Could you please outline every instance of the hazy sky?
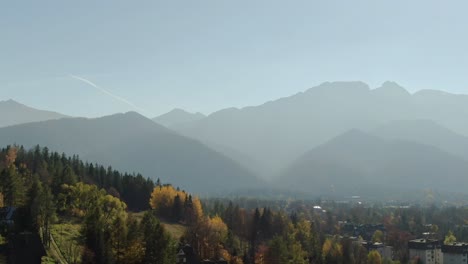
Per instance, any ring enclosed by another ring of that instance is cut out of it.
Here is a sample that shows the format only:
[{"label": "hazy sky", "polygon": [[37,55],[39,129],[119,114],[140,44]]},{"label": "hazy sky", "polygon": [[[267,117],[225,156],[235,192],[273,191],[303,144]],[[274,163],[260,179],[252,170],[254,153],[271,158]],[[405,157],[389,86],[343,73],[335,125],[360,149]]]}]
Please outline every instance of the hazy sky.
[{"label": "hazy sky", "polygon": [[375,88],[388,79],[395,81],[412,91],[423,89],[439,89],[457,93],[468,93],[468,1],[395,0],[387,1],[332,1],[213,0],[123,1],[78,1],[17,0],[0,2],[0,100],[11,98],[32,106],[78,116],[97,116],[136,109],[148,116],[155,116],[176,107],[209,113],[220,108],[261,104],[265,101],[293,94],[326,81],[363,80]]}]

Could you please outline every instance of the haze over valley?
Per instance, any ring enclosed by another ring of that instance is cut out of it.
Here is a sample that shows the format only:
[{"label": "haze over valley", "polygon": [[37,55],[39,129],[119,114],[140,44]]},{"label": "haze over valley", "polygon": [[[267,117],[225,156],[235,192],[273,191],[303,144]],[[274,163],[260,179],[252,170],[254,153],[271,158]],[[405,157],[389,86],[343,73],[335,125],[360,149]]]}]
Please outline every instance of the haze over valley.
[{"label": "haze over valley", "polygon": [[222,109],[206,116],[199,113],[193,114],[178,108],[151,120],[135,112],[95,118],[72,118],[56,113],[33,109],[10,100],[1,102],[0,106],[11,121],[3,121],[0,131],[0,145],[16,144],[29,148],[39,145],[70,155],[78,155],[88,161],[101,163],[125,171],[139,173],[154,180],[159,179],[204,194],[215,194],[260,189],[277,189],[308,194],[312,196],[334,196],[367,195],[375,197],[379,193],[390,193],[396,190],[411,192],[430,189],[448,193],[455,192],[465,193],[468,152],[468,125],[464,121],[468,115],[468,96],[432,90],[423,90],[412,94],[395,82],[386,82],[374,89],[362,82],[327,82],[302,92],[255,106]]}]

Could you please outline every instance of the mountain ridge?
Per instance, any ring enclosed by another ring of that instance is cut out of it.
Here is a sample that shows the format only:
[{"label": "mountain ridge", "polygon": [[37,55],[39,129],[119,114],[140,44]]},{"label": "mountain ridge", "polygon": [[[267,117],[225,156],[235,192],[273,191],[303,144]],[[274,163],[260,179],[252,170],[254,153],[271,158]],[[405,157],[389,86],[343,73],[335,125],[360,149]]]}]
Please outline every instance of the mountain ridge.
[{"label": "mountain ridge", "polygon": [[10,126],[25,123],[48,120],[64,118],[70,117],[56,112],[43,110],[38,109],[27,106],[12,99],[0,101],[0,113],[8,113],[6,114],[0,114],[0,127]]},{"label": "mountain ridge", "polygon": [[199,112],[193,113],[191,113],[179,108],[176,108],[166,113],[156,117],[152,118],[153,121],[166,127],[170,128],[170,127],[183,125],[187,123],[194,122],[202,119],[206,117],[205,115]]},{"label": "mountain ridge", "polygon": [[468,181],[465,176],[465,172],[468,168],[467,162],[461,158],[433,146],[402,140],[386,140],[359,130],[351,130],[311,150],[303,155],[282,172],[280,177],[276,180],[276,184],[283,187],[302,191],[308,190],[319,194],[329,194],[335,192],[344,195],[370,195],[373,188],[379,188],[379,192],[399,190],[421,189],[434,189],[444,191],[463,191],[463,187]]},{"label": "mountain ridge", "polygon": [[169,182],[182,188],[190,188],[199,193],[213,193],[261,185],[262,181],[232,160],[204,145],[199,141],[181,136],[170,130],[135,112],[129,112],[97,118],[72,118],[44,121],[0,128],[0,145],[17,144],[32,147],[36,145],[46,146],[52,150],[62,152],[70,155],[77,154],[91,162],[98,162],[105,165],[111,165],[120,170],[131,172],[138,172],[153,179],[160,178],[165,182]]},{"label": "mountain ridge", "polygon": [[310,149],[323,143],[351,129],[355,128],[367,131],[374,129],[388,122],[399,120],[408,120],[429,119],[462,135],[468,136],[468,124],[459,121],[468,118],[468,96],[459,95],[443,95],[439,96],[430,91],[423,90],[415,93],[411,93],[397,83],[388,81],[383,83],[380,87],[373,89],[363,82],[326,82],[293,95],[264,103],[260,105],[241,108],[228,108],[217,111],[198,121],[173,129],[186,136],[197,139],[208,145],[213,144],[222,145],[253,158],[259,161],[257,165],[248,164],[224,151],[224,153],[245,166],[258,166],[253,171],[260,171],[264,178],[271,178],[279,171],[285,168],[294,160]]}]

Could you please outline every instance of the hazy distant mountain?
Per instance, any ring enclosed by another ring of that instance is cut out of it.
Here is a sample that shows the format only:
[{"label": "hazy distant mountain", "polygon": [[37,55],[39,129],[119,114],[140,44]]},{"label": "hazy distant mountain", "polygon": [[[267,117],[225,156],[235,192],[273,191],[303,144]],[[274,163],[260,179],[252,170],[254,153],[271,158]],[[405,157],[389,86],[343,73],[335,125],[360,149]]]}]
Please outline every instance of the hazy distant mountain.
[{"label": "hazy distant mountain", "polygon": [[423,144],[434,146],[446,152],[462,157],[468,161],[468,137],[462,135],[454,132],[430,120],[404,120],[402,121],[394,121],[381,126],[371,131],[371,134],[378,136],[385,139],[410,141]]},{"label": "hazy distant mountain", "polygon": [[[269,102],[259,106],[247,107],[241,109],[231,108],[216,112],[200,120],[181,127],[174,127],[178,132],[206,143],[222,145],[253,158],[258,162],[256,171],[262,171],[265,177],[271,177],[307,151],[353,128],[369,131],[391,121],[423,119],[432,120],[445,127],[463,135],[468,135],[468,95],[456,95],[435,91],[426,90],[411,94],[394,82],[385,82],[381,87],[371,90],[367,84],[360,82],[328,82],[292,96]],[[243,162],[232,155],[231,157],[241,163]],[[222,152],[229,156],[229,152]]]},{"label": "hazy distant mountain", "polygon": [[308,152],[296,161],[287,169],[283,172],[281,177],[276,181],[281,187],[321,194],[365,195],[402,190],[408,191],[413,190],[434,189],[444,191],[459,191],[466,192],[468,164],[465,160],[434,147],[406,141],[394,140],[385,140],[357,130],[352,130],[341,135],[324,144],[319,146]]},{"label": "hazy distant mountain", "polygon": [[190,113],[184,110],[176,108],[169,112],[154,118],[152,120],[158,123],[167,127],[171,127],[175,126],[182,125],[192,122],[198,121],[206,117],[206,116],[198,112],[196,113]]},{"label": "hazy distant mountain", "polygon": [[38,144],[48,147],[53,150],[70,154],[78,154],[86,160],[106,164],[125,171],[142,173],[145,177],[157,178],[197,193],[214,193],[241,188],[258,186],[260,181],[249,172],[236,163],[199,142],[179,135],[134,112],[130,112],[95,119],[73,118],[25,124],[0,129],[0,145],[16,143],[30,147]]},{"label": "hazy distant mountain", "polygon": [[25,123],[42,121],[63,118],[67,116],[54,112],[35,109],[24,105],[17,102],[13,100],[9,100],[5,101],[0,101],[0,127],[10,126],[13,125]]}]

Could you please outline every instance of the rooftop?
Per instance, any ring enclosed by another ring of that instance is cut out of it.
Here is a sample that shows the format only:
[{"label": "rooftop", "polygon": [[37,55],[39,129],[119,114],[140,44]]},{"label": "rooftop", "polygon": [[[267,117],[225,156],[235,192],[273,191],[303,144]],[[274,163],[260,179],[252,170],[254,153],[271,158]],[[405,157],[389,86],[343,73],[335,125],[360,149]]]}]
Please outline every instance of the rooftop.
[{"label": "rooftop", "polygon": [[446,244],[442,245],[442,252],[447,253],[456,253],[460,254],[464,253],[468,253],[468,242],[454,242],[456,243]]},{"label": "rooftop", "polygon": [[429,250],[437,248],[440,248],[441,243],[440,242],[440,241],[433,239],[429,239],[421,238],[423,239],[418,239],[412,240],[408,242],[408,248],[411,249]]}]

